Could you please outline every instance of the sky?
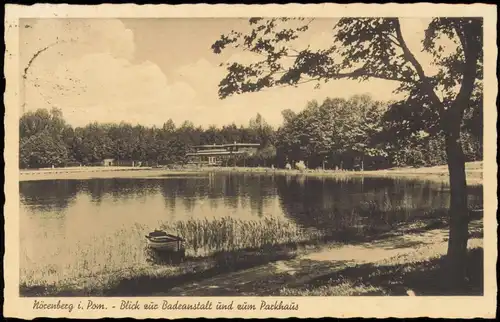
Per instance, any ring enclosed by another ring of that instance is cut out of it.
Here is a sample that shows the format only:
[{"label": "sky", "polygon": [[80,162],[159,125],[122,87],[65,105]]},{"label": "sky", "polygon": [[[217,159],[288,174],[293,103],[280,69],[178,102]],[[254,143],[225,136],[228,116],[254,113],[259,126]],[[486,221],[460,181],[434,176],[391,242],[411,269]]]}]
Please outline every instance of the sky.
[{"label": "sky", "polygon": [[[255,57],[235,50],[224,51],[222,55],[213,54],[210,47],[223,34],[233,30],[248,30],[248,18],[198,18],[60,19],[46,18],[42,19],[22,19],[20,26],[20,76],[30,66],[20,89],[25,111],[55,107],[60,108],[67,122],[74,126],[83,126],[91,122],[125,122],[150,126],[160,126],[170,118],[178,125],[187,120],[204,127],[211,125],[246,124],[259,112],[270,125],[277,126],[282,123],[281,110],[288,109],[301,111],[311,99],[321,101],[328,97],[349,97],[356,94],[369,94],[379,100],[391,100],[397,98],[393,92],[398,83],[382,80],[372,80],[365,82],[349,80],[335,80],[315,90],[312,82],[298,87],[274,88],[259,92],[236,95],[223,100],[218,97],[218,84],[225,74],[225,69],[219,63],[230,61],[253,62]],[[331,42],[334,19],[317,19],[312,22],[308,31],[299,37],[294,46],[298,49],[310,46],[314,48],[326,48]],[[401,21],[403,34],[410,48],[423,63],[425,68],[430,68],[429,58],[423,53],[421,43],[428,20],[409,19]],[[30,64],[30,60],[36,52],[46,47],[50,47],[38,55]]]}]

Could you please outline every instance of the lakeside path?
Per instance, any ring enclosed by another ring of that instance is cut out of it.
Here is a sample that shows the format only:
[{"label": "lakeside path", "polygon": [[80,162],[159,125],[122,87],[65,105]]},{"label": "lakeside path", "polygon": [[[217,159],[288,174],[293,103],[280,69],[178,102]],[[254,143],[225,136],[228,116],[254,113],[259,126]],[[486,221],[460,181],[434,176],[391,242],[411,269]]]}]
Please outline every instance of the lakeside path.
[{"label": "lakeside path", "polygon": [[[289,260],[283,260],[244,270],[220,275],[194,283],[189,283],[162,293],[152,294],[156,296],[282,296],[286,295],[333,296],[372,295],[410,295],[427,295],[418,287],[429,287],[421,284],[415,276],[422,273],[427,274],[437,269],[439,259],[447,253],[448,227],[423,231],[417,227],[409,227],[389,237],[359,244],[338,246],[326,246],[322,249],[304,254]],[[471,237],[468,244],[469,251],[483,248],[482,231],[482,220],[475,220],[470,223]]]},{"label": "lakeside path", "polygon": [[107,178],[145,178],[143,179],[158,178],[168,176],[204,173],[206,171],[192,170],[178,170],[156,169],[145,167],[90,167],[80,167],[76,168],[61,168],[38,170],[21,170],[19,173],[19,181],[61,180],[77,180]]},{"label": "lakeside path", "polygon": [[[435,166],[437,167],[415,168],[396,168],[383,170],[361,171],[306,170],[302,172],[298,170],[291,170],[263,168],[227,167],[208,168],[178,169],[178,170],[129,167],[89,167],[61,168],[37,170],[21,170],[19,174],[19,181],[57,180],[78,179],[115,178],[131,178],[154,179],[166,178],[174,176],[195,175],[203,175],[212,172],[241,173],[250,173],[274,175],[288,175],[301,176],[345,178],[352,177],[381,177],[438,181],[448,181],[448,171],[447,166]],[[482,161],[477,162],[471,162],[466,164],[466,171],[468,184],[482,184],[483,178]]]}]

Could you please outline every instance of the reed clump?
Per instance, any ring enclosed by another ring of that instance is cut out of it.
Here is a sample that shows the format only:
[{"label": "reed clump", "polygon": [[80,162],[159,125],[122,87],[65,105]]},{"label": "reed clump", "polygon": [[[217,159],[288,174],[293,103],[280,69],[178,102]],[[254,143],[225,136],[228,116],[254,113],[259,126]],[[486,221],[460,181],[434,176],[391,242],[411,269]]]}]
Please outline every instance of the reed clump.
[{"label": "reed clump", "polygon": [[245,220],[227,216],[227,217],[208,219],[192,219],[170,223],[166,223],[162,225],[163,229],[173,232],[184,239],[186,249],[190,255],[205,255],[220,251],[232,251],[238,249],[245,249],[249,248],[253,249],[282,244],[298,243],[304,241],[317,239],[323,235],[319,231],[303,229],[289,220],[273,217],[267,217],[256,220]]},{"label": "reed clump", "polygon": [[[27,288],[42,285],[46,287],[62,285],[76,281],[83,281],[109,275],[121,275],[131,270],[147,269],[152,267],[144,236],[151,227],[146,227],[138,224],[130,227],[124,227],[118,230],[102,235],[97,235],[81,240],[70,240],[66,243],[40,250],[34,250],[21,242],[20,275],[20,284]],[[283,244],[297,243],[303,241],[317,239],[322,233],[302,229],[292,222],[283,218],[267,217],[254,220],[245,220],[229,217],[209,219],[190,219],[160,224],[160,227],[185,239],[185,245],[186,255],[194,257],[207,256],[217,253],[242,249],[256,249]],[[40,241],[40,245],[51,245],[50,240]]]}]

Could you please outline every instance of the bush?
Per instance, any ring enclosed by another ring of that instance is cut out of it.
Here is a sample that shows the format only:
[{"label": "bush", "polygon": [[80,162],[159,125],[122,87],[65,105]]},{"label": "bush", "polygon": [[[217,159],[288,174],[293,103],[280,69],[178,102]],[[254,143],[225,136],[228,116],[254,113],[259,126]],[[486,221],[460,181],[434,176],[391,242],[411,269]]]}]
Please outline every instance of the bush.
[{"label": "bush", "polygon": [[300,161],[296,163],[295,166],[298,170],[302,171],[306,169],[307,168],[305,164],[304,165],[304,161]]}]

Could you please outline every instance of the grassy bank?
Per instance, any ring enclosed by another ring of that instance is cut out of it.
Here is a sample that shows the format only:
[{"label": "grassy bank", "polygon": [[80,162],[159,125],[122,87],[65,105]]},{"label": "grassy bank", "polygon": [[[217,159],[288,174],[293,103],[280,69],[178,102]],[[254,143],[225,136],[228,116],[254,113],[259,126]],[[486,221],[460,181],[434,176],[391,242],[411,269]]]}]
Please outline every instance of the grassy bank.
[{"label": "grassy bank", "polygon": [[[59,279],[31,276],[25,272],[21,274],[20,292],[22,296],[121,296],[188,295],[192,296],[217,295],[343,295],[366,294],[373,291],[379,294],[399,294],[404,289],[415,289],[426,277],[439,279],[447,243],[447,227],[446,218],[418,218],[413,221],[369,233],[364,232],[350,239],[349,244],[336,242],[328,236],[308,235],[276,221],[242,225],[237,222],[218,222],[201,227],[194,227],[202,224],[194,222],[175,226],[184,237],[203,245],[213,246],[212,251],[196,256],[188,256],[181,262],[175,260],[166,265],[156,261],[152,264],[147,263],[147,257],[142,255],[129,262],[126,257],[128,252],[136,253],[137,249],[126,249],[119,242],[116,247],[105,248],[107,253],[102,256],[111,256],[106,267],[96,271],[91,265],[85,268],[80,265],[73,267],[77,275]],[[470,287],[466,289],[472,294],[482,291],[481,276],[482,254],[478,249],[482,247],[482,219],[475,219],[471,224],[471,238],[469,245],[472,251]],[[446,293],[460,290],[447,290],[436,284],[434,291]],[[230,242],[227,236],[238,236],[237,241]],[[232,234],[223,234],[220,230],[231,230]],[[395,280],[399,288],[389,288]],[[78,250],[77,257],[86,255]],[[144,245],[133,245],[140,248]],[[226,243],[222,247],[216,245]]]},{"label": "grassy bank", "polygon": [[[359,171],[337,171],[333,170],[309,169],[301,171],[299,170],[272,169],[268,168],[246,168],[242,167],[226,168],[225,167],[213,168],[213,171],[220,172],[262,173],[271,174],[277,174],[303,176],[320,177],[381,177],[407,179],[417,179],[433,181],[445,181],[449,180],[448,168],[445,164],[440,166],[416,168],[412,167],[394,168],[381,170]],[[466,163],[466,173],[468,184],[482,184],[483,178],[483,161],[471,162]]]},{"label": "grassy bank", "polygon": [[477,240],[472,240],[468,251],[467,268],[467,279],[466,284],[459,287],[454,287],[447,284],[446,260],[445,253],[442,249],[438,251],[429,248],[417,251],[413,254],[406,254],[393,257],[379,262],[353,265],[315,277],[300,285],[293,283],[282,288],[276,294],[282,296],[368,296],[379,295],[404,296],[408,295],[425,296],[446,296],[474,295],[479,296],[483,294],[483,249],[481,243]]},{"label": "grassy bank", "polygon": [[214,296],[222,294],[226,296],[319,296],[388,295],[397,296],[418,295],[483,295],[483,251],[481,222],[477,221],[471,224],[471,238],[468,243],[467,282],[461,286],[446,284],[446,267],[447,235],[446,228],[432,229],[428,230],[424,227],[402,227],[388,236],[366,242],[340,246],[328,245],[318,250],[281,260],[258,267],[221,275],[194,283],[189,283],[155,295],[170,296]]},{"label": "grassy bank", "polygon": [[[260,167],[251,168],[249,167],[220,167],[175,169],[127,168],[116,167],[112,168],[70,168],[50,169],[46,170],[20,171],[19,180],[24,181],[47,180],[80,179],[107,178],[142,178],[146,179],[159,178],[163,178],[167,176],[205,174],[211,172],[252,173],[275,175],[287,175],[321,177],[383,177],[407,179],[418,179],[436,181],[447,181],[449,176],[447,166],[441,166],[418,168],[395,168],[383,170],[363,171],[306,170],[302,171],[296,170],[275,169]],[[483,178],[483,161],[471,162],[466,164],[466,170],[467,180],[469,184],[482,184]]]}]

